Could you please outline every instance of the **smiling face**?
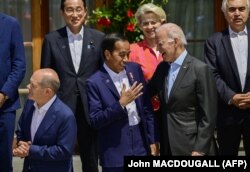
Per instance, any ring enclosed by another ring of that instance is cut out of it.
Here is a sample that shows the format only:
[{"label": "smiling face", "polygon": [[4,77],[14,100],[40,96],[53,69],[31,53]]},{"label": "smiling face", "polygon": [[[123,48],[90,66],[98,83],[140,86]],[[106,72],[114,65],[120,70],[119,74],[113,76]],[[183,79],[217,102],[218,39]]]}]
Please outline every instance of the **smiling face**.
[{"label": "smiling face", "polygon": [[109,50],[105,50],[105,56],[106,60],[105,62],[109,68],[113,70],[113,71],[117,73],[121,72],[124,68],[128,60],[129,55],[130,51],[130,45],[128,41],[118,41],[114,43],[115,47],[113,51],[111,53]]},{"label": "smiling face", "polygon": [[158,16],[152,12],[148,12],[150,13],[144,13],[146,14],[142,15],[140,21],[139,26],[142,31],[144,35],[147,40],[154,39],[155,39],[155,29],[161,25],[161,22]]},{"label": "smiling face", "polygon": [[71,32],[75,33],[75,34],[80,32],[81,29],[83,24],[84,24],[86,16],[87,16],[87,11],[82,0],[66,0],[64,3],[64,8],[65,9],[61,10],[61,13],[64,18],[66,25],[70,28]]},{"label": "smiling face", "polygon": [[247,0],[228,0],[228,1],[225,13],[225,17],[226,19],[233,31],[238,32],[242,31],[244,28],[248,19],[249,15],[249,10],[247,4]]},{"label": "smiling face", "polygon": [[160,52],[161,53],[164,60],[164,61],[171,62],[175,61],[176,57],[176,40],[171,38],[172,39],[168,38],[167,33],[165,30],[161,30],[157,32],[156,33],[156,37],[157,47]]}]

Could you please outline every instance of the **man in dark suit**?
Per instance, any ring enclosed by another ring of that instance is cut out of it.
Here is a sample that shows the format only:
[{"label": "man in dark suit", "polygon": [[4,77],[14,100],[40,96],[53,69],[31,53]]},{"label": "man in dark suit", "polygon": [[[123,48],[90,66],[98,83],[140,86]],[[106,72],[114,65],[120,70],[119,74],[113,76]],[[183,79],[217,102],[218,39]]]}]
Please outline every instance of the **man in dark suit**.
[{"label": "man in dark suit", "polygon": [[140,66],[137,64],[132,62],[128,62],[128,58],[130,51],[129,43],[127,39],[118,34],[108,34],[105,38],[102,44],[102,48],[105,62],[102,68],[87,80],[87,88],[89,107],[90,122],[98,130],[99,140],[99,150],[100,160],[102,167],[102,172],[123,172],[123,160],[124,156],[131,156],[135,155],[139,156],[148,155],[158,155],[157,142],[158,141],[156,128],[151,103],[145,88],[145,81]]},{"label": "man in dark suit", "polygon": [[161,155],[185,155],[190,156],[215,155],[214,134],[214,130],[216,121],[217,109],[217,96],[216,89],[213,77],[207,65],[201,61],[189,55],[185,48],[186,42],[185,36],[181,28],[175,24],[169,23],[163,25],[156,29],[156,39],[159,50],[162,54],[164,61],[158,65],[157,69],[149,83],[149,88],[153,95],[158,94],[160,99],[161,106],[162,124],[164,129],[163,136],[164,144],[160,145],[161,151]]},{"label": "man in dark suit", "polygon": [[40,69],[33,74],[30,80],[30,84],[27,86],[29,90],[28,98],[18,123],[18,127],[16,132],[17,136],[17,147],[13,151],[13,156],[25,157],[23,169],[23,172],[63,172],[73,172],[72,161],[72,156],[76,139],[76,121],[73,113],[70,108],[61,101],[56,95],[57,90],[59,89],[60,83],[57,73],[51,69]]},{"label": "man in dark suit", "polygon": [[58,92],[58,95],[64,103],[65,103],[71,108],[75,115],[77,120],[77,134],[80,151],[80,155],[82,163],[82,170],[89,172],[98,172],[97,139],[96,131],[90,127],[89,122],[87,104],[87,97],[85,87],[85,80],[98,69],[102,63],[100,48],[100,45],[103,38],[104,34],[100,32],[84,26],[85,19],[87,16],[86,2],[83,0],[61,0],[61,12],[66,22],[66,26],[45,36],[42,49],[41,68],[47,67],[52,68],[57,71],[58,74],[61,81],[61,86]]},{"label": "man in dark suit", "polygon": [[0,172],[10,172],[13,170],[12,165],[12,145],[14,134],[15,123],[16,111],[20,106],[18,88],[25,74],[25,57],[22,34],[19,23],[16,19],[10,16],[0,13],[0,138]]},{"label": "man in dark suit", "polygon": [[219,147],[219,155],[238,155],[239,147],[242,135],[243,137],[243,143],[246,155],[250,155],[250,129],[249,125],[250,121],[250,53],[249,49],[250,43],[250,38],[248,34],[250,31],[245,27],[249,16],[249,10],[250,4],[249,0],[223,0],[222,5],[222,10],[229,25],[227,29],[221,32],[216,33],[206,40],[205,45],[205,61],[212,70],[216,83],[217,89],[219,96],[218,112],[217,135]]}]

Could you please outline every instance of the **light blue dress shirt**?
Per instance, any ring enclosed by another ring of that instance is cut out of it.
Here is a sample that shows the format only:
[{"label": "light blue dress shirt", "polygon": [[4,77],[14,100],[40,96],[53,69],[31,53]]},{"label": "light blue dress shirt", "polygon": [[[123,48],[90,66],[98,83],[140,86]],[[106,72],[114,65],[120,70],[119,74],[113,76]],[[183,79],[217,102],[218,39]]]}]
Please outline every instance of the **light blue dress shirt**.
[{"label": "light blue dress shirt", "polygon": [[170,64],[170,68],[169,70],[167,84],[168,88],[167,89],[168,93],[168,97],[169,97],[172,87],[179,72],[181,66],[187,54],[187,53],[186,49],[175,61]]}]

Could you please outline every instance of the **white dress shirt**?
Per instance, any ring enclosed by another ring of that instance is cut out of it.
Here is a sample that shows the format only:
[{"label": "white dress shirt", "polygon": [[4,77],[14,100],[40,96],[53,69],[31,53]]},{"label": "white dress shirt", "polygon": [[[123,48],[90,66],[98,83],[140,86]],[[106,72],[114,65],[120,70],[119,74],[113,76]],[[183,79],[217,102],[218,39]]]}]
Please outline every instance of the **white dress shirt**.
[{"label": "white dress shirt", "polygon": [[[128,78],[125,70],[124,70],[119,73],[118,74],[114,72],[104,63],[104,67],[110,76],[119,94],[121,94],[122,88],[124,83],[126,86],[126,90],[127,90],[132,86],[130,86]],[[138,114],[135,101],[132,101],[132,102],[126,105],[126,108],[128,113],[129,125],[132,126],[137,125],[140,121],[141,120]]]},{"label": "white dress shirt", "polygon": [[37,130],[41,123],[44,118],[45,115],[48,110],[52,104],[55,100],[56,99],[56,95],[52,97],[46,104],[39,108],[38,107],[36,101],[34,104],[35,109],[33,113],[31,125],[31,136],[32,142],[33,142],[35,134],[36,134]]},{"label": "white dress shirt", "polygon": [[230,38],[234,54],[237,65],[238,70],[240,78],[242,90],[242,92],[245,86],[245,82],[247,70],[248,49],[248,36],[246,26],[244,30],[238,33],[234,32],[229,26],[229,30]]},{"label": "white dress shirt", "polygon": [[83,35],[83,26],[82,28],[78,34],[76,34],[72,33],[68,27],[66,27],[67,32],[68,36],[69,45],[71,54],[72,60],[76,73],[78,73],[79,68],[81,60],[82,51]]}]

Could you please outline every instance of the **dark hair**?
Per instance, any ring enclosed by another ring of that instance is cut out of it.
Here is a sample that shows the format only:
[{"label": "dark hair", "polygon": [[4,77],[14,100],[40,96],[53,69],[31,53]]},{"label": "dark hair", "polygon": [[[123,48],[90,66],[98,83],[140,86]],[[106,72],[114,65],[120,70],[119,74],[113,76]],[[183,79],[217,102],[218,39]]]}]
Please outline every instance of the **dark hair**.
[{"label": "dark hair", "polygon": [[[64,4],[66,0],[61,0],[60,10],[61,9],[63,12],[65,5]],[[83,1],[84,8],[86,9],[86,4],[85,0],[81,0]]]},{"label": "dark hair", "polygon": [[104,38],[102,42],[102,51],[104,59],[105,59],[105,53],[104,55],[105,50],[107,50],[111,52],[113,52],[115,48],[115,43],[118,41],[128,41],[128,39],[124,36],[118,33],[109,33],[111,34],[107,34]]}]

